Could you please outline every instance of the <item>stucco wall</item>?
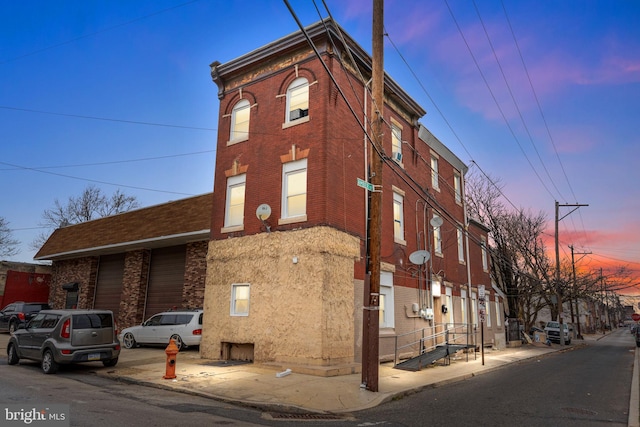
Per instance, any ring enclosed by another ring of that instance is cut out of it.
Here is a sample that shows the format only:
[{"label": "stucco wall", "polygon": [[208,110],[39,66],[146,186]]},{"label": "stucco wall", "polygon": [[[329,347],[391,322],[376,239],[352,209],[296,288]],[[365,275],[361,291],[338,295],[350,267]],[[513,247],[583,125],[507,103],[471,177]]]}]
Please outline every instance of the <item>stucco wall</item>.
[{"label": "stucco wall", "polygon": [[[207,275],[205,292],[203,336],[200,350],[202,357],[216,359],[221,357],[221,343],[254,344],[254,362],[283,362],[325,366],[354,362],[354,261],[360,254],[360,244],[357,238],[329,227],[316,227],[293,231],[265,233],[210,242],[207,260]],[[249,316],[230,316],[231,287],[232,283],[250,283],[250,303]]]}]

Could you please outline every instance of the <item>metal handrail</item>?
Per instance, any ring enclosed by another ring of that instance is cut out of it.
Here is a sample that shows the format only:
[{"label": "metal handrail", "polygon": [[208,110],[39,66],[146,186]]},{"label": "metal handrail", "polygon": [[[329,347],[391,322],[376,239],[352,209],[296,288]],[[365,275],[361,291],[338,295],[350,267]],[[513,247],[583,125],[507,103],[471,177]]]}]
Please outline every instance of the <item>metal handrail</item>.
[{"label": "metal handrail", "polygon": [[[470,339],[471,335],[475,334],[475,329],[474,325],[464,324],[454,324],[445,323],[441,324],[437,324],[429,328],[424,328],[397,335],[395,337],[394,365],[398,364],[400,350],[419,345],[418,350],[418,355],[424,354],[428,351],[435,349],[439,345],[443,343],[438,343],[437,339],[444,336],[444,344],[459,344],[459,339],[463,338],[467,347],[471,345]],[[399,339],[410,335],[419,335],[420,338],[399,346]],[[439,327],[444,327],[443,331],[426,335],[427,330],[437,329]],[[428,346],[424,345],[428,342],[433,342],[434,344]]]}]

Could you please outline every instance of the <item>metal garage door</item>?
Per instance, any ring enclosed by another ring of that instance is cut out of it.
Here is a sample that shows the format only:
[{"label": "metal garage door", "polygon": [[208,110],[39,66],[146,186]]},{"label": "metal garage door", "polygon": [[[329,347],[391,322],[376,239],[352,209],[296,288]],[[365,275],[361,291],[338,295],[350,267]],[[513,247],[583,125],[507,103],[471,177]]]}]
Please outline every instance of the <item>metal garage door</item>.
[{"label": "metal garage door", "polygon": [[169,310],[173,307],[181,308],[182,304],[185,268],[186,256],[186,245],[167,248],[154,249],[151,254],[149,281],[147,292],[145,312],[145,319],[156,313]]},{"label": "metal garage door", "polygon": [[119,312],[123,282],[125,254],[116,254],[114,255],[101,256],[99,262],[97,280],[94,303],[94,308],[99,309],[105,309],[113,311],[116,320]]}]

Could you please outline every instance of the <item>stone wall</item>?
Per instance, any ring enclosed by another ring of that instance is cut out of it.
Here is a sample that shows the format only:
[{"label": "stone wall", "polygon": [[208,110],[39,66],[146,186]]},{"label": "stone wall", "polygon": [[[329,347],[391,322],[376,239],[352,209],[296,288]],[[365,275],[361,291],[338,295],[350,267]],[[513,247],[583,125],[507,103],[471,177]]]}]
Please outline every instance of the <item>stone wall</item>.
[{"label": "stone wall", "polygon": [[98,257],[85,257],[68,260],[57,261],[52,264],[52,277],[49,300],[51,308],[61,309],[65,308],[65,304],[67,292],[61,288],[65,284],[74,282],[78,283],[78,301],[77,308],[84,309],[89,309],[93,308],[94,295],[98,262]]},{"label": "stone wall", "polygon": [[208,241],[201,241],[187,244],[186,251],[186,260],[183,293],[183,307],[188,308],[202,308],[204,299],[206,271],[207,265],[207,258]]},{"label": "stone wall", "polygon": [[[292,231],[264,233],[251,236],[209,242],[205,295],[203,337],[200,350],[202,358],[221,359],[223,348],[221,343],[253,344],[255,362],[279,362],[323,366],[352,363],[354,359],[354,261],[361,254],[358,238],[328,227],[316,227]],[[230,316],[231,285],[235,283],[250,283],[250,307],[248,316]]]}]

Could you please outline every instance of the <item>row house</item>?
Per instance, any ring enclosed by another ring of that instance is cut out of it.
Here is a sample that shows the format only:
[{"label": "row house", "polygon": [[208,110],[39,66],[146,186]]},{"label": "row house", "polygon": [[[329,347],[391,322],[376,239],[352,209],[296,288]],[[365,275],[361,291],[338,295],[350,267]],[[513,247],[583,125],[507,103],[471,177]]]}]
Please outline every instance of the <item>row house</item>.
[{"label": "row house", "polygon": [[[211,76],[217,87],[219,106],[217,151],[204,302],[205,311],[201,355],[206,358],[242,359],[299,366],[324,375],[352,372],[361,360],[363,303],[367,271],[367,166],[371,146],[369,141],[371,57],[333,21],[327,19],[225,63],[211,63]],[[491,286],[486,245],[488,229],[465,216],[464,177],[468,167],[418,121],[427,113],[391,78],[385,75],[384,130],[382,137],[385,156],[382,189],[382,215],[380,297],[380,359],[389,361],[396,355],[398,338],[424,333],[430,335],[463,326],[477,345],[503,343],[501,300]],[[485,343],[478,343],[479,318],[485,318]],[[483,286],[486,309],[479,313],[478,285]],[[418,259],[427,251],[430,256],[425,263]]]}]

